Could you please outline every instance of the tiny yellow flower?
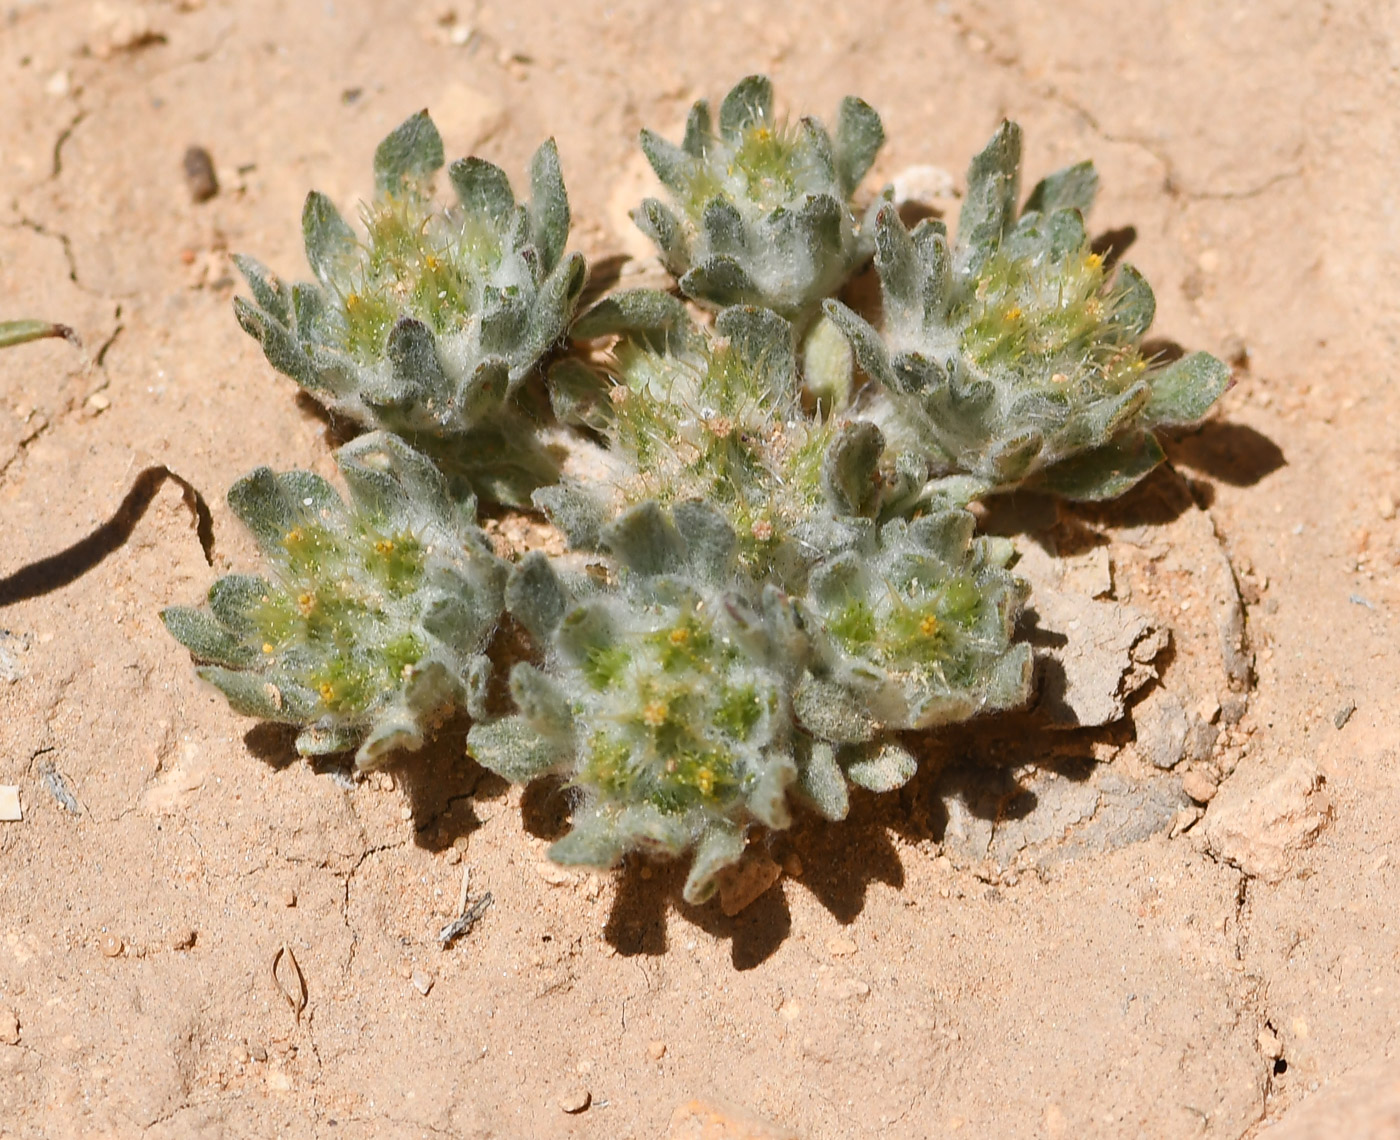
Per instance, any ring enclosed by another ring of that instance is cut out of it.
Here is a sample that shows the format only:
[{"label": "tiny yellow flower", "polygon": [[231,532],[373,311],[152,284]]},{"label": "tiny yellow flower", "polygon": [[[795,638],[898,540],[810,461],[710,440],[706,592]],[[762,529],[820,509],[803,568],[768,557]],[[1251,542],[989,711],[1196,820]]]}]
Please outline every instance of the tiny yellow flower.
[{"label": "tiny yellow flower", "polygon": [[939,629],[939,623],[936,617],[932,613],[924,616],[920,623],[920,632],[925,637],[933,637]]},{"label": "tiny yellow flower", "polygon": [[698,789],[703,795],[708,796],[712,794],[714,786],[714,775],[708,767],[703,767],[697,771],[695,778],[696,785]]},{"label": "tiny yellow flower", "polygon": [[668,635],[668,641],[672,646],[679,647],[687,644],[690,638],[690,632],[687,628],[679,627],[670,631]]},{"label": "tiny yellow flower", "polygon": [[668,708],[665,702],[660,700],[648,703],[643,710],[643,722],[653,728],[659,727],[665,723],[668,715]]}]

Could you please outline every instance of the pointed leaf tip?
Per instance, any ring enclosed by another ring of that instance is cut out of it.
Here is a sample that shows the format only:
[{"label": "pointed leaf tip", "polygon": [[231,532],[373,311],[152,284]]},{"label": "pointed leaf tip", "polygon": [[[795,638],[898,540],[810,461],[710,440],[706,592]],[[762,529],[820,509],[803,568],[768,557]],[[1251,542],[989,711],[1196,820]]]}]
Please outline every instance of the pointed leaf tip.
[{"label": "pointed leaf tip", "polygon": [[374,157],[374,170],[377,190],[382,193],[395,193],[402,189],[405,182],[423,183],[444,164],[444,151],[441,136],[425,108],[406,119],[379,144]]}]

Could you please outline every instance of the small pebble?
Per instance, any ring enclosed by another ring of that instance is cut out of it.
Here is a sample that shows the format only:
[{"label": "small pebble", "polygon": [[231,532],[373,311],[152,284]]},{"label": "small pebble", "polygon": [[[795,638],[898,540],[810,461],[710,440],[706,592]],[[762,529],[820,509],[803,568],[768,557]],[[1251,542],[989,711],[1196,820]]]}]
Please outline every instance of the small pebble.
[{"label": "small pebble", "polygon": [[20,1023],[17,1013],[13,1010],[0,1011],[0,1043],[11,1045],[17,1045],[20,1040]]},{"label": "small pebble", "polygon": [[578,1114],[583,1112],[591,1105],[591,1094],[589,1090],[581,1086],[575,1086],[558,1098],[558,1105],[563,1112],[570,1114]]},{"label": "small pebble", "polygon": [[558,865],[546,861],[535,865],[535,874],[549,885],[558,886],[571,884],[577,880],[574,875]]},{"label": "small pebble", "polygon": [[1357,708],[1355,702],[1349,701],[1335,712],[1333,719],[1334,727],[1338,730],[1343,729],[1346,725]]},{"label": "small pebble", "polygon": [[735,865],[725,868],[719,878],[719,900],[722,913],[728,917],[736,916],[753,903],[777,882],[783,869],[772,859],[765,854],[751,850]]},{"label": "small pebble", "polygon": [[90,414],[95,416],[100,414],[111,406],[110,398],[103,393],[99,392],[90,396],[86,402],[86,406]]},{"label": "small pebble", "polygon": [[1266,1025],[1258,1034],[1257,1043],[1262,1054],[1268,1059],[1277,1060],[1283,1055],[1283,1044],[1275,1032]]},{"label": "small pebble", "polygon": [[854,941],[844,936],[837,935],[827,940],[826,945],[828,952],[837,957],[848,956],[857,952],[858,947]]},{"label": "small pebble", "polygon": [[647,1055],[654,1061],[659,1061],[666,1055],[667,1047],[664,1042],[658,1040],[650,1041],[647,1047]]},{"label": "small pebble", "polygon": [[1387,521],[1392,520],[1396,517],[1397,509],[1394,499],[1388,495],[1383,495],[1378,499],[1377,504],[1378,513],[1382,519]]},{"label": "small pebble", "polygon": [[115,934],[109,933],[103,936],[99,944],[102,954],[109,958],[114,958],[120,955],[124,949],[123,940]]},{"label": "small pebble", "polygon": [[266,1062],[268,1058],[267,1050],[262,1045],[255,1045],[249,1048],[252,1059],[260,1063]]},{"label": "small pebble", "polygon": [[836,984],[834,992],[837,999],[842,1000],[848,1000],[865,997],[871,992],[868,984],[858,979],[844,979]]},{"label": "small pebble", "polygon": [[23,816],[19,795],[19,787],[12,785],[0,785],[0,821],[14,822],[22,820]]},{"label": "small pebble", "polygon": [[297,906],[297,897],[296,893],[293,889],[289,888],[282,892],[281,898],[281,902],[284,907],[291,908]]},{"label": "small pebble", "polygon": [[400,809],[399,813],[401,820],[408,821],[412,819],[412,809],[407,805],[403,805]]},{"label": "small pebble", "polygon": [[434,984],[434,979],[432,975],[422,969],[413,971],[411,981],[415,989],[425,996],[429,993]]},{"label": "small pebble", "polygon": [[789,852],[784,858],[782,862],[783,871],[790,877],[795,878],[800,878],[803,874],[804,868],[800,856],[795,852]]},{"label": "small pebble", "polygon": [[444,855],[444,861],[450,866],[455,866],[461,863],[461,853],[459,849],[454,846],[447,849]]},{"label": "small pebble", "polygon": [[1215,796],[1218,786],[1217,781],[1206,772],[1194,768],[1187,771],[1182,780],[1182,789],[1191,799],[1199,803],[1207,803]]},{"label": "small pebble", "polygon": [[186,150],[183,159],[183,166],[186,183],[192,199],[195,203],[202,203],[217,195],[219,189],[212,158],[207,149],[197,145],[191,145]]}]

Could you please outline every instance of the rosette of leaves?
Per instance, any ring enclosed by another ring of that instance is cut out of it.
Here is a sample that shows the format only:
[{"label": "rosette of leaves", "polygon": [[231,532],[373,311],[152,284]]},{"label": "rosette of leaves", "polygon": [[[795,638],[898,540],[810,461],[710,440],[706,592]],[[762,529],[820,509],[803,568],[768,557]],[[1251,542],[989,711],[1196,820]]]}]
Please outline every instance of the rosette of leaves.
[{"label": "rosette of leaves", "polygon": [[575,547],[597,548],[602,521],[629,507],[651,500],[665,507],[695,499],[718,510],[737,537],[738,568],[746,581],[800,591],[812,562],[854,544],[870,531],[894,481],[882,469],[884,442],[875,425],[804,411],[790,325],[772,311],[740,305],[721,311],[712,333],[693,325],[680,301],[665,294],[637,290],[604,300],[575,324],[575,336],[591,338],[620,333],[602,378],[570,359],[550,372],[555,405],[561,417],[586,424],[601,435],[607,448],[609,479],[601,486],[562,485],[539,490],[535,499],[569,535]]},{"label": "rosette of leaves", "polygon": [[461,706],[479,712],[491,666],[482,652],[502,613],[507,566],[494,556],[474,521],[474,504],[452,497],[434,464],[389,433],[371,433],[344,446],[336,458],[350,493],[349,504],[320,476],[302,470],[279,474],[262,467],[233,485],[228,503],[255,537],[268,563],[268,576],[239,574],[223,577],[209,591],[207,608],[171,607],[161,614],[168,629],[202,664],[198,674],[221,690],[237,713],[304,727],[295,744],[304,756],[355,749],[358,768],[381,766],[395,749],[418,749],[439,721]]},{"label": "rosette of leaves", "polygon": [[603,541],[622,567],[617,588],[598,591],[585,582],[565,586],[545,556],[532,553],[519,566],[507,591],[511,612],[546,650],[544,670],[521,662],[509,678],[518,714],[471,728],[468,751],[483,765],[514,781],[559,773],[577,791],[572,830],[549,850],[553,860],[607,868],[630,850],[676,855],[694,847],[696,854],[683,892],[688,902],[701,903],[714,891],[716,874],[741,856],[750,823],[783,829],[791,822],[785,791],[798,778],[788,692],[807,645],[792,607],[776,588],[766,588],[755,606],[732,588],[738,541],[719,511],[693,500],[665,512],[652,501],[633,508],[606,528]]},{"label": "rosette of leaves", "polygon": [[1088,240],[1084,219],[1097,193],[1098,177],[1088,161],[1059,171],[1040,181],[1018,213],[1022,132],[1007,121],[969,167],[967,192],[953,243],[939,220],[927,219],[908,232],[892,204],[882,207],[875,222],[876,264],[882,285],[883,321],[880,332],[839,302],[827,301],[826,312],[848,336],[861,367],[885,389],[874,414],[900,452],[928,454],[934,495],[959,502],[1028,483],[1077,499],[1107,499],[1123,493],[1164,458],[1154,430],[1198,421],[1229,385],[1229,367],[1202,351],[1164,364],[1145,357],[1141,341],[1155,314],[1155,298],[1145,278],[1127,263],[1111,271]]},{"label": "rosette of leaves", "polygon": [[1014,622],[1030,590],[1007,569],[1014,551],[1005,539],[974,537],[974,518],[965,511],[945,511],[910,521],[896,520],[883,525],[873,548],[840,553],[814,570],[804,604],[814,645],[809,668],[793,695],[797,723],[817,741],[802,774],[808,797],[831,819],[845,816],[846,792],[838,771],[852,782],[879,792],[899,787],[915,773],[915,760],[890,734],[892,730],[922,730],[964,721],[980,713],[1022,707],[1030,697],[1033,660],[1029,645],[1012,643]]},{"label": "rosette of leaves", "polygon": [[557,475],[554,462],[534,438],[534,427],[511,397],[568,328],[587,276],[582,255],[564,253],[571,217],[555,144],[548,140],[530,163],[531,201],[517,202],[505,172],[479,157],[454,161],[447,172],[458,202],[445,208],[434,204],[430,182],[444,164],[443,142],[425,110],[407,119],[380,144],[374,158],[375,196],[361,211],[366,234],[359,236],[325,195],[312,191],[302,212],[306,255],[317,281],[288,286],[252,258],[236,258],[253,295],[234,301],[240,325],[260,342],[269,361],[332,411],[366,427],[391,430],[436,455],[445,469],[466,475],[483,494],[518,505],[528,501],[529,491]]},{"label": "rosette of leaves", "polygon": [[817,120],[805,116],[792,125],[774,116],[772,82],[757,74],[741,80],[722,100],[716,127],[707,101],[694,104],[679,147],[647,129],[641,133],[641,148],[670,195],[673,207],[649,198],[631,215],[638,226],[657,246],[662,260],[689,298],[713,308],[746,303],[768,308],[805,327],[824,299],[839,289],[869,254],[868,239],[861,237],[850,198],[872,163],[885,135],[877,113],[859,98],[847,97],[839,108],[834,139]]}]

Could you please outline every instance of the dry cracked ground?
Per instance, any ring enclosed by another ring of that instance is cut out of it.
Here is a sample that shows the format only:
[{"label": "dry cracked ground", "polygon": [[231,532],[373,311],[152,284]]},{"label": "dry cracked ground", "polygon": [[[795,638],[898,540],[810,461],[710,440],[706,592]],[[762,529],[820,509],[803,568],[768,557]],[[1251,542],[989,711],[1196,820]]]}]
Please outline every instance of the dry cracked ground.
[{"label": "dry cracked ground", "polygon": [[[0,823],[0,1137],[698,1137],[702,1118],[672,1111],[693,1096],[717,1097],[799,1138],[1399,1136],[1400,872],[1395,623],[1400,612],[1396,416],[1400,19],[1394,6],[1353,3],[933,4],[443,3],[0,1],[0,313],[71,323],[86,349],[45,341],[0,356],[0,784],[18,786],[23,820]],[[1043,654],[1044,694],[1034,713],[926,741],[922,774],[898,797],[860,799],[845,826],[803,821],[766,851],[782,877],[738,915],[680,905],[675,867],[635,863],[607,876],[558,871],[543,859],[563,807],[546,789],[521,796],[462,761],[461,726],[387,776],[361,783],[293,761],[286,740],[243,723],[199,683],[156,615],[254,556],[221,497],[252,466],[331,468],[324,427],[233,322],[230,250],[299,272],[299,204],[311,185],[347,205],[367,189],[373,144],[408,112],[429,105],[454,153],[481,152],[516,173],[544,135],[557,136],[586,254],[640,253],[624,214],[646,183],[633,144],[639,126],[675,127],[691,99],[766,69],[788,106],[827,113],[850,91],[879,107],[891,137],[873,182],[928,163],[957,172],[1004,115],[1024,124],[1032,172],[1092,156],[1106,187],[1094,219],[1158,287],[1157,337],[1230,358],[1238,381],[1208,424],[1171,442],[1172,466],[1114,508],[1087,512],[1029,500],[997,505],[985,525],[1017,535],[1038,599],[1026,625]],[[450,950],[436,936],[457,913],[464,870],[495,902]],[[195,204],[181,166],[191,143],[212,154],[219,193]],[[715,1116],[708,1136],[748,1134]]]}]

